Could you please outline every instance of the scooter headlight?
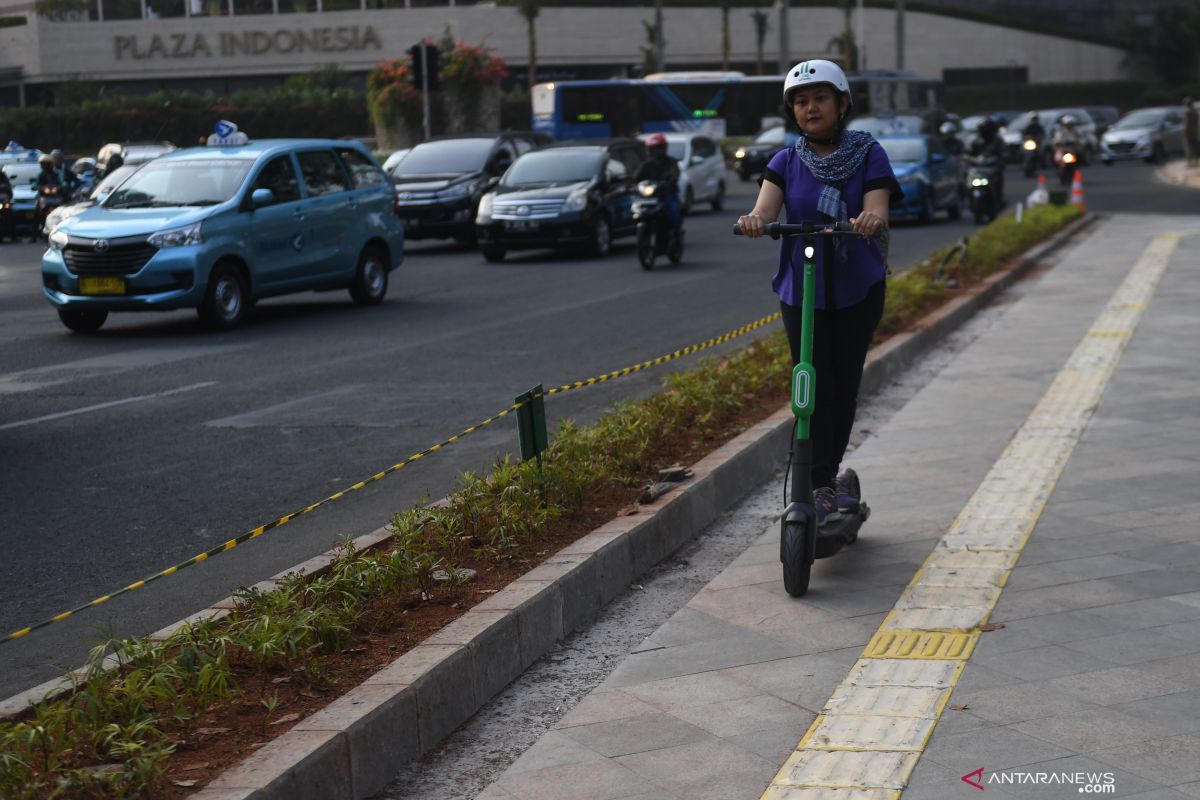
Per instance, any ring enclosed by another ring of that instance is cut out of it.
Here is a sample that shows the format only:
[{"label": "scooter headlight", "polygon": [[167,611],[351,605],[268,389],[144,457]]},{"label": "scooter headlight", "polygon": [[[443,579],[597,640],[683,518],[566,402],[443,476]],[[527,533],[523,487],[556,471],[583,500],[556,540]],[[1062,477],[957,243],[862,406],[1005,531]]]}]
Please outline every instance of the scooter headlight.
[{"label": "scooter headlight", "polygon": [[980,177],[972,179],[971,184],[974,187],[980,187],[989,185],[989,179]]},{"label": "scooter headlight", "polygon": [[1063,163],[1068,164],[1072,164],[1076,162],[1076,156],[1072,153],[1067,152],[1063,155],[1062,159]]},{"label": "scooter headlight", "polygon": [[639,193],[644,197],[653,197],[657,188],[654,183],[650,181],[640,181],[637,187]]},{"label": "scooter headlight", "polygon": [[1036,141],[1032,139],[1027,139],[1023,145],[1023,149],[1027,151],[1033,151],[1037,149],[1037,145]]},{"label": "scooter headlight", "polygon": [[49,235],[48,240],[49,246],[56,251],[61,251],[67,246],[69,239],[68,234],[63,231],[55,230]]}]

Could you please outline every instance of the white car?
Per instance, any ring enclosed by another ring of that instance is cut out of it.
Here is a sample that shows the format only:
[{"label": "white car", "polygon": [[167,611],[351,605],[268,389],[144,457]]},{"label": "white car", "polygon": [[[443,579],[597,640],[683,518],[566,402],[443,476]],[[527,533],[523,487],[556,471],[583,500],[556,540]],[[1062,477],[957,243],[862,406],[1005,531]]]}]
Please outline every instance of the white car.
[{"label": "white car", "polygon": [[[678,188],[682,213],[686,215],[692,212],[698,203],[708,202],[714,211],[722,210],[726,191],[724,158],[715,140],[708,135],[688,132],[669,132],[664,134],[667,140],[668,155],[679,163],[680,173]],[[644,141],[652,134],[641,134],[640,139]]]},{"label": "white car", "polygon": [[1110,165],[1116,160],[1140,158],[1151,163],[1165,161],[1169,156],[1183,153],[1183,129],[1186,110],[1184,106],[1167,106],[1138,109],[1129,112],[1106,131],[1101,140],[1101,159],[1105,165]]}]

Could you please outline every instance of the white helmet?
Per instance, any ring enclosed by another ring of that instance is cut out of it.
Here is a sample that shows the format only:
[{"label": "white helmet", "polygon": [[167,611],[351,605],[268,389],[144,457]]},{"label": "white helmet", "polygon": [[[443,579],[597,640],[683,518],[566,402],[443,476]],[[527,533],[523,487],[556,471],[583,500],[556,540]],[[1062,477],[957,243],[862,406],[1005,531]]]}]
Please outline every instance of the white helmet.
[{"label": "white helmet", "polygon": [[791,91],[802,86],[813,85],[825,83],[834,87],[838,91],[850,95],[850,86],[843,70],[835,63],[827,60],[815,59],[798,63],[789,70],[785,77],[783,92],[783,100],[786,105]]}]

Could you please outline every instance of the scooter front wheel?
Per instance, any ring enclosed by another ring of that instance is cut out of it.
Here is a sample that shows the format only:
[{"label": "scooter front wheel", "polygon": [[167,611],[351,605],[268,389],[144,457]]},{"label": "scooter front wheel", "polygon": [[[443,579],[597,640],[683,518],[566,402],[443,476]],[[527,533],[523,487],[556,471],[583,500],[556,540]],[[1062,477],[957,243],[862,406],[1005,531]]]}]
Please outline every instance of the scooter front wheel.
[{"label": "scooter front wheel", "polygon": [[638,230],[637,239],[637,253],[640,264],[644,270],[652,270],[654,265],[655,258],[653,234],[647,227],[643,227]]},{"label": "scooter front wheel", "polygon": [[783,538],[781,551],[785,589],[791,597],[801,597],[805,595],[809,586],[811,574],[811,564],[808,560],[805,526],[798,522],[785,524],[782,533]]}]

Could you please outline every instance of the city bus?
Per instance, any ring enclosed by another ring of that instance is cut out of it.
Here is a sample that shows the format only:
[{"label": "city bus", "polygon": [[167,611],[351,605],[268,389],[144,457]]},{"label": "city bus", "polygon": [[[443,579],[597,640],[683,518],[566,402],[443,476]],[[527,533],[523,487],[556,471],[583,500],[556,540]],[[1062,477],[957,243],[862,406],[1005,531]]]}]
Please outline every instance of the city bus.
[{"label": "city bus", "polygon": [[[782,78],[778,76],[748,76],[735,72],[717,73],[663,73],[645,78],[551,82],[534,85],[532,93],[532,129],[551,135],[555,140],[628,136],[643,132],[702,131],[716,137],[753,135],[766,119],[782,114]],[[923,113],[941,109],[941,81],[920,78],[908,71],[873,71],[849,76],[856,116],[890,112]]]}]

